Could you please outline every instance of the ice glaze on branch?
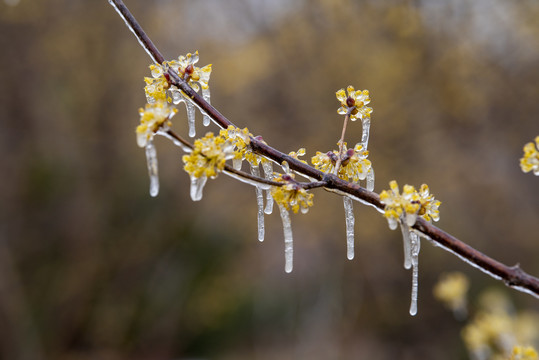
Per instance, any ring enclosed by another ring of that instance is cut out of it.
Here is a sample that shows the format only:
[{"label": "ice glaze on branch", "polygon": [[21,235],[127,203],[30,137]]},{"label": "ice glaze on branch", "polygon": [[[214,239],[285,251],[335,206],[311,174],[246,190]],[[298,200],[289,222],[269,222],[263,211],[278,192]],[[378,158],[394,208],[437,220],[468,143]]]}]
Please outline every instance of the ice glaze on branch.
[{"label": "ice glaze on branch", "polygon": [[[451,252],[466,262],[496,279],[501,280],[509,287],[529,294],[539,299],[539,279],[524,272],[518,265],[510,267],[499,262],[482,253],[444,231],[422,219],[418,218],[412,228],[426,235],[433,244]],[[384,206],[381,202],[378,194],[361,187],[357,184],[343,180],[332,174],[326,174],[266,144],[262,141],[252,137],[250,145],[253,152],[268,158],[280,164],[285,160],[292,170],[317,180],[315,187],[323,186],[327,190],[341,194],[348,194],[355,200],[374,207],[380,212],[384,212]],[[130,30],[134,33],[140,43],[155,63],[161,64],[166,60],[149,38],[121,0],[109,0],[109,2],[121,16]],[[170,68],[168,72],[171,83],[180,89],[221,128],[225,129],[234,124],[207,102],[196,92],[176,73]]]}]

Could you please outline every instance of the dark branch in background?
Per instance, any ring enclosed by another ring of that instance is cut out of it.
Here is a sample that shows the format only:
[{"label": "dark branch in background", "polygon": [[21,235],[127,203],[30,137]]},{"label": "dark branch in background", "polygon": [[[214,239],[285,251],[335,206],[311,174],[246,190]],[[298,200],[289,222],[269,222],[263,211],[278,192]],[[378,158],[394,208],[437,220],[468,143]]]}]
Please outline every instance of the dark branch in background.
[{"label": "dark branch in background", "polygon": [[[493,277],[504,282],[507,286],[539,298],[539,279],[524,272],[518,265],[511,267],[503,264],[491,258],[451,235],[419,217],[413,228],[425,235],[435,244],[453,253],[466,262]],[[251,147],[253,152],[271,159],[280,165],[285,160],[289,165],[290,169],[317,180],[311,187],[319,187],[324,186],[327,190],[346,195],[350,195],[355,199],[361,202],[374,207],[382,213],[385,207],[381,202],[378,194],[361,187],[357,184],[345,181],[332,174],[326,174],[274,148],[255,138],[251,138]],[[128,27],[135,35],[143,47],[157,64],[162,64],[165,60],[163,56],[158,50],[145,33],[121,0],[108,0],[125,21]],[[169,68],[170,82],[181,90],[220,127],[226,128],[230,125],[235,125],[201,97],[176,73]]]}]

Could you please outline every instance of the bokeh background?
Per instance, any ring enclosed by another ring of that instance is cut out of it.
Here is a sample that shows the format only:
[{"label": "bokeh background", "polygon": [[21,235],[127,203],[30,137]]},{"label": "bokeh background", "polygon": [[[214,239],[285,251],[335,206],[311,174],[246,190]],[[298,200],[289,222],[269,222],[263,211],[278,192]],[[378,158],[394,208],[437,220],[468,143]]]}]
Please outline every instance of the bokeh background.
[{"label": "bokeh background", "polygon": [[[181,153],[164,139],[157,139],[161,184],[159,197],[150,198],[144,152],[136,146],[134,129],[138,122],[138,108],[144,105],[143,77],[148,75],[149,58],[107,1],[57,0],[1,0],[0,5],[0,145],[0,357],[8,359],[468,359],[460,334],[463,325],[432,296],[432,287],[443,272],[461,270],[471,278],[470,313],[480,291],[497,286],[513,301],[516,310],[539,310],[537,298],[511,290],[444,251],[424,241],[420,256],[419,314],[414,318],[408,315],[412,273],[403,269],[400,231],[390,231],[384,218],[371,208],[356,204],[356,258],[346,260],[344,218],[341,198],[320,190],[315,192],[315,207],[306,215],[292,216],[295,245],[294,273],[285,275],[281,221],[277,213],[266,217],[266,241],[256,240],[256,205],[254,189],[222,176],[207,184],[202,202],[190,201],[188,175],[182,170]],[[521,172],[518,164],[523,145],[539,134],[539,9],[538,1],[466,1],[238,0],[160,1],[130,0],[125,3],[168,59],[199,49],[201,66],[212,62],[212,103],[230,119],[286,153],[305,146],[308,156],[334,148],[342,127],[335,91],[348,85],[370,90],[374,110],[369,148],[377,179],[375,190],[379,192],[394,178],[402,185],[427,183],[442,203],[440,227],[506,264],[519,264],[530,273],[539,276],[539,178]],[[359,123],[351,123],[346,141],[356,143],[362,131]],[[173,127],[186,135],[185,115],[181,108]],[[198,135],[206,132],[199,122]]]}]

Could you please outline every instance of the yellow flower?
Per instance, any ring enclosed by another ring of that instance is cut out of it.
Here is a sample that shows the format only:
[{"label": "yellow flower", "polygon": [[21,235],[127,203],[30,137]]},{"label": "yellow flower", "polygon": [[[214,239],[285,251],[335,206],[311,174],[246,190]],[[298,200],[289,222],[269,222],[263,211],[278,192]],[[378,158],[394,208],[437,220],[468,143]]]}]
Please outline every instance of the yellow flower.
[{"label": "yellow flower", "polygon": [[425,220],[430,221],[432,220],[437,221],[439,220],[439,212],[438,208],[441,204],[441,202],[435,199],[433,195],[429,194],[429,189],[426,184],[422,184],[419,192],[419,196],[420,208],[417,214],[425,219]]},{"label": "yellow flower", "polygon": [[227,139],[220,135],[215,137],[213,133],[209,132],[203,138],[195,140],[194,147],[191,153],[182,157],[182,159],[185,165],[184,170],[188,172],[192,177],[199,178],[203,176],[214,178],[224,169],[226,161],[234,157],[233,149],[234,145]]},{"label": "yellow flower", "polygon": [[350,118],[353,122],[358,118],[362,119],[366,118],[370,119],[373,109],[365,105],[370,104],[369,90],[359,90],[355,91],[353,86],[348,86],[346,92],[343,88],[336,92],[336,96],[342,106],[338,109],[338,113],[342,115],[350,113]]},{"label": "yellow flower", "polygon": [[[347,149],[345,142],[343,145],[343,154],[337,176],[343,180],[357,182],[366,178],[368,172],[372,167],[371,161],[367,159],[368,151],[363,151],[362,147],[359,143],[352,149]],[[335,169],[339,154],[339,152],[335,150],[324,153],[318,152],[310,159],[315,168],[325,173],[332,173]]]},{"label": "yellow flower", "polygon": [[514,346],[512,352],[511,356],[509,360],[537,360],[538,358],[538,354],[536,350],[532,347],[530,346],[526,347],[520,346]]},{"label": "yellow flower", "polygon": [[189,53],[183,57],[183,55],[179,56],[178,60],[172,60],[167,64],[178,73],[180,77],[186,81],[195,91],[199,91],[199,83],[202,89],[208,89],[209,85],[208,84],[211,72],[211,64],[207,65],[202,68],[196,67],[195,65],[199,60],[199,55],[197,50],[194,54]]},{"label": "yellow flower", "polygon": [[140,120],[140,125],[137,126],[136,130],[138,146],[145,147],[160,127],[165,126],[170,126],[170,119],[177,111],[176,109],[170,106],[165,101],[158,101],[151,104],[146,104],[145,109],[139,108]]},{"label": "yellow flower", "polygon": [[539,135],[535,139],[535,145],[531,142],[526,144],[523,149],[524,151],[524,156],[520,160],[520,164],[522,171],[526,173],[532,171],[533,171],[534,175],[539,176]]},{"label": "yellow flower", "polygon": [[271,194],[273,198],[278,205],[282,206],[288,210],[292,209],[296,213],[301,209],[301,213],[306,213],[313,204],[313,200],[312,199],[314,195],[307,192],[299,183],[294,180],[293,174],[281,174],[272,180],[286,184],[281,186],[275,186],[271,188]]},{"label": "yellow flower", "polygon": [[289,157],[290,156],[295,159],[298,160],[303,163],[307,164],[307,162],[298,158],[301,156],[303,156],[307,153],[306,152],[305,148],[301,148],[296,152],[293,151],[289,153]]},{"label": "yellow flower", "polygon": [[434,296],[443,303],[448,308],[454,311],[465,311],[466,303],[466,295],[469,288],[469,280],[465,275],[459,272],[454,272],[452,273],[444,274],[435,286],[433,290]]},{"label": "yellow flower", "polygon": [[244,159],[248,161],[252,166],[256,166],[262,161],[266,161],[266,160],[252,152],[250,145],[250,138],[254,136],[249,132],[248,128],[240,129],[231,125],[226,129],[221,130],[220,134],[226,138],[228,138],[234,146],[234,159],[241,162]]},{"label": "yellow flower", "polygon": [[147,99],[148,103],[152,103],[160,101],[171,101],[171,99],[168,99],[166,92],[170,86],[164,74],[164,70],[162,65],[158,65],[152,64],[150,67],[152,77],[145,77],[144,80],[146,84],[145,88],[145,92]]}]

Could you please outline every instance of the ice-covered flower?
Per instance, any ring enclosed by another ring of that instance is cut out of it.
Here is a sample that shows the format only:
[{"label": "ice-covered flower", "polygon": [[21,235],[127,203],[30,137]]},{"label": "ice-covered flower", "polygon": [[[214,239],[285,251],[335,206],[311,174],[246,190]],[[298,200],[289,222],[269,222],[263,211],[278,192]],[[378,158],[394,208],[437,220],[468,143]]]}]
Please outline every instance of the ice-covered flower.
[{"label": "ice-covered flower", "polygon": [[160,101],[172,101],[167,96],[167,89],[169,89],[170,85],[164,74],[165,72],[162,65],[151,64],[150,67],[152,77],[145,77],[144,80],[146,84],[145,89],[146,98],[148,103],[152,103]]},{"label": "ice-covered flower", "polygon": [[170,126],[170,120],[177,110],[164,101],[158,101],[151,104],[146,104],[145,108],[139,108],[140,120],[140,124],[136,127],[137,143],[139,147],[145,147],[147,144],[153,137],[159,128],[164,125],[166,126]]},{"label": "ice-covered flower", "polygon": [[395,229],[400,221],[404,221],[408,226],[412,226],[416,220],[418,212],[421,206],[419,200],[419,195],[413,186],[409,185],[404,185],[402,195],[400,192],[397,182],[394,180],[390,182],[390,190],[385,190],[380,193],[380,200],[385,206],[384,215],[387,219],[391,229]]},{"label": "ice-covered flower", "polygon": [[535,139],[535,144],[532,142],[526,144],[523,149],[524,151],[524,155],[520,160],[520,164],[522,171],[526,173],[532,171],[533,171],[534,175],[539,176],[539,135]]},{"label": "ice-covered flower", "polygon": [[262,158],[254,153],[253,152],[250,146],[251,137],[254,135],[249,132],[248,128],[240,129],[231,125],[226,129],[220,131],[221,136],[229,139],[234,146],[234,161],[240,162],[245,159],[253,166],[257,166],[261,162]]},{"label": "ice-covered flower", "polygon": [[305,164],[307,164],[308,163],[304,160],[298,158],[301,156],[303,156],[307,153],[306,152],[305,148],[301,148],[296,152],[293,151],[288,154],[288,155],[295,159],[300,161],[301,162]]},{"label": "ice-covered flower", "polygon": [[296,213],[301,209],[301,213],[306,213],[313,204],[313,194],[307,192],[299,183],[294,180],[294,174],[280,174],[279,176],[274,178],[273,181],[284,183],[284,185],[272,187],[271,194],[276,203],[288,210],[292,209]]},{"label": "ice-covered flower", "polygon": [[199,61],[199,55],[197,50],[194,54],[189,53],[186,55],[179,56],[178,60],[173,60],[168,63],[169,66],[178,73],[180,77],[186,81],[195,91],[198,91],[200,87],[204,90],[210,86],[208,85],[212,69],[212,65],[210,64],[200,68],[194,65]]},{"label": "ice-covered flower", "polygon": [[[346,144],[344,142],[341,163],[337,176],[343,180],[357,182],[366,178],[367,174],[372,167],[371,161],[367,159],[368,151],[363,151],[362,145],[358,144],[353,148],[347,149]],[[317,152],[311,159],[311,161],[315,168],[325,173],[332,173],[335,169],[336,164],[339,156],[339,151],[333,150],[326,153]]]},{"label": "ice-covered flower", "polygon": [[220,135],[216,136],[213,133],[209,132],[202,138],[195,140],[193,149],[191,153],[182,157],[182,159],[185,165],[184,170],[188,172],[193,178],[199,178],[203,176],[211,178],[214,178],[224,169],[226,161],[233,158],[234,154],[233,150],[234,146],[228,139]]},{"label": "ice-covered flower", "polygon": [[420,208],[417,214],[422,217],[426,220],[430,222],[431,220],[438,221],[439,219],[439,211],[438,209],[441,204],[441,202],[435,199],[433,195],[429,193],[429,189],[427,184],[422,184],[419,193],[419,198]]},{"label": "ice-covered flower", "polygon": [[370,118],[373,109],[365,105],[370,104],[369,90],[357,90],[356,92],[353,86],[348,86],[346,90],[341,89],[336,92],[336,97],[341,102],[341,106],[338,110],[338,114],[344,115],[348,113],[350,114],[350,118],[353,122],[358,118],[362,119],[366,118]]}]

